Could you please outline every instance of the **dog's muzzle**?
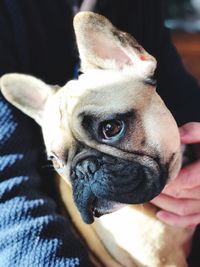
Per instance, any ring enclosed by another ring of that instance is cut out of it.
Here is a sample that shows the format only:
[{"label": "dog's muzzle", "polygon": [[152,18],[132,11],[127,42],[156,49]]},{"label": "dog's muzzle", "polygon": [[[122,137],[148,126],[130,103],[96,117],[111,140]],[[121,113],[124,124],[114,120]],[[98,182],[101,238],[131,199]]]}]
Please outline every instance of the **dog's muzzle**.
[{"label": "dog's muzzle", "polygon": [[135,155],[135,158],[131,161],[122,159],[99,153],[97,156],[92,155],[84,158],[77,162],[77,163],[73,168],[71,174],[71,179],[74,201],[85,223],[92,223],[94,220],[94,216],[98,217],[104,214],[109,213],[114,211],[124,204],[136,204],[148,202],[161,192],[165,185],[168,177],[166,168],[160,164],[158,160],[145,156],[141,156]]}]

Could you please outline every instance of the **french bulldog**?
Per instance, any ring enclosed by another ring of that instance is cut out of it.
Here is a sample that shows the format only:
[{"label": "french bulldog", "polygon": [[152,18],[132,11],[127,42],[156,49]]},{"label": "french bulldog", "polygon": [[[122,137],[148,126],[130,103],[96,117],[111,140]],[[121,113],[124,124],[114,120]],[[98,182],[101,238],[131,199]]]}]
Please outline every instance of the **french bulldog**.
[{"label": "french bulldog", "polygon": [[148,202],[160,193],[168,181],[176,177],[181,165],[180,139],[177,125],[173,117],[156,91],[156,83],[153,77],[156,66],[156,59],[145,51],[132,36],[117,29],[103,16],[90,12],[79,12],[74,19],[74,26],[78,49],[80,56],[82,73],[77,80],[69,81],[64,87],[50,86],[37,78],[23,74],[7,74],[0,78],[0,86],[3,94],[8,101],[32,118],[41,126],[47,153],[52,160],[56,170],[62,178],[59,182],[59,191],[73,223],[85,241],[91,253],[96,266],[157,267],[187,267],[186,261],[193,230],[167,226],[156,218],[157,208],[150,204],[141,204]]}]

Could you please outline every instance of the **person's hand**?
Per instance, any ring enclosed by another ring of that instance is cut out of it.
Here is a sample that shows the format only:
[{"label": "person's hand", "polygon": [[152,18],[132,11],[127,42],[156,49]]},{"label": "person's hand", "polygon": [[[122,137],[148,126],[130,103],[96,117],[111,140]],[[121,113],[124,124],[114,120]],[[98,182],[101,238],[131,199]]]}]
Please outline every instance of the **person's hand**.
[{"label": "person's hand", "polygon": [[182,168],[177,177],[165,187],[161,194],[150,202],[162,209],[156,214],[158,218],[168,224],[183,227],[189,227],[193,228],[200,223],[200,123],[195,122],[191,122],[186,124],[179,128],[180,132],[181,142],[183,144],[195,144],[197,151],[197,160],[194,162]]}]

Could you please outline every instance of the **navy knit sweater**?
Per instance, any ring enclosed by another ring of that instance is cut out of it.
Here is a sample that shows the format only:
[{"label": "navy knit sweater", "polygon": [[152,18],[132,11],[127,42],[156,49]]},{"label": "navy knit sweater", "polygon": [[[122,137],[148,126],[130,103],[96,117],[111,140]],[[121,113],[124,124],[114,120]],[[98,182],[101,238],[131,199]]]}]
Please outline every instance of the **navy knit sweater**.
[{"label": "navy knit sweater", "polygon": [[[57,211],[57,206],[53,196],[49,196],[46,186],[51,178],[41,173],[41,165],[48,164],[41,160],[41,155],[44,151],[39,129],[34,122],[9,104],[0,95],[0,267],[23,267],[50,266],[54,267],[91,266],[86,249],[74,232],[68,218],[60,215]],[[76,57],[73,43],[72,20],[71,12],[66,0],[0,0],[0,75],[9,72],[20,72],[32,74],[51,84],[63,84],[72,77],[73,67]],[[193,120],[200,121],[200,92],[194,79],[186,73],[169,40],[168,34],[164,30],[160,16],[160,1],[154,0],[107,1],[101,0],[96,8],[99,12],[107,15],[119,27],[133,34],[143,45],[149,51],[158,59],[158,71],[157,75],[159,88],[159,92],[166,102],[173,113],[179,124]]]}]

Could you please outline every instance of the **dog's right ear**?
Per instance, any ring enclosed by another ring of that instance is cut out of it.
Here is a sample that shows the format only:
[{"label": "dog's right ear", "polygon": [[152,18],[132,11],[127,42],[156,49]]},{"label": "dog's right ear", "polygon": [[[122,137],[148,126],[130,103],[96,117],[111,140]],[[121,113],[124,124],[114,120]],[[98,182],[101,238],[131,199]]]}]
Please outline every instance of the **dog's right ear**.
[{"label": "dog's right ear", "polygon": [[90,69],[117,70],[131,73],[136,73],[143,77],[151,77],[154,73],[156,66],[156,59],[152,56],[129,34],[119,30],[107,19],[103,16],[92,12],[79,12],[74,18],[74,26],[78,48],[81,61],[81,66],[83,73]]},{"label": "dog's right ear", "polygon": [[45,103],[49,96],[55,93],[55,89],[36,78],[32,76],[21,74],[12,73],[10,74],[6,74],[1,77],[0,82],[0,86],[2,93],[7,100],[9,102],[18,108],[23,112],[35,120],[39,124],[41,125],[43,114]]}]

